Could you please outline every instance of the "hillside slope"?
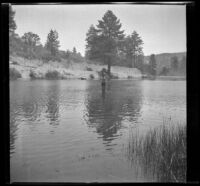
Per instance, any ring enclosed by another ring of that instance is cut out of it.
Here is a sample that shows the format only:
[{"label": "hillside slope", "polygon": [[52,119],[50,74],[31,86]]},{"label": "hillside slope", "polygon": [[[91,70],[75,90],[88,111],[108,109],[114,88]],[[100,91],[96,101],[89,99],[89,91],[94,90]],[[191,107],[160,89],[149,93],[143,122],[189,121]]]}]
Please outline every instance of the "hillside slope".
[{"label": "hillside slope", "polygon": [[[83,63],[79,63],[69,62],[65,60],[63,60],[60,62],[55,62],[49,61],[51,62],[45,63],[40,60],[29,60],[21,57],[15,56],[10,56],[10,58],[9,67],[18,71],[23,79],[29,79],[30,77],[30,73],[34,74],[34,77],[40,79],[44,79],[46,74],[49,72],[54,72],[56,71],[61,79],[78,79],[82,78],[87,79],[99,79],[99,73],[102,69],[103,68],[107,68],[107,66],[105,65],[100,65]],[[112,66],[111,68],[111,72],[115,77],[120,79],[135,78],[141,78],[142,76],[141,72],[138,69],[134,68],[121,67],[117,66]]]}]

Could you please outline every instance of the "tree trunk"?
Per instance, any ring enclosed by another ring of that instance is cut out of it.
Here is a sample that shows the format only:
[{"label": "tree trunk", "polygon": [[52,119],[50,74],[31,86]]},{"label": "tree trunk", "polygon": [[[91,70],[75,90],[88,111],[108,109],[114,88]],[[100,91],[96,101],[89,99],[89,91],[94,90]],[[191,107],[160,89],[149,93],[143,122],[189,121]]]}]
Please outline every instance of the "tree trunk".
[{"label": "tree trunk", "polygon": [[133,58],[133,63],[132,68],[135,68],[136,58],[135,54]]},{"label": "tree trunk", "polygon": [[111,65],[109,60],[108,62],[108,75],[110,78],[111,74]]},{"label": "tree trunk", "polygon": [[111,62],[110,57],[106,56],[105,58],[107,65],[107,75],[110,77],[111,66]]}]

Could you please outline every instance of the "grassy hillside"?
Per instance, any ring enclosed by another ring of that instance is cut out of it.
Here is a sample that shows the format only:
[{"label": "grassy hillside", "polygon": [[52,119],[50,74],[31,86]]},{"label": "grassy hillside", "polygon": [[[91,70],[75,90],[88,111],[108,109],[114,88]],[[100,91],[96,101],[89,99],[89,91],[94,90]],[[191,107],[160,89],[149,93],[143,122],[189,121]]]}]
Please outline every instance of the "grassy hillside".
[{"label": "grassy hillside", "polygon": [[[43,61],[44,60],[32,59],[27,59],[22,57],[16,56],[10,56],[10,60],[9,64],[10,70],[10,79],[16,79],[20,78],[27,79],[100,79],[99,74],[102,69],[107,67],[106,65],[90,64],[89,65],[86,61],[84,62],[77,63],[71,60],[60,59],[62,60],[60,61],[49,61],[48,63]],[[121,79],[136,78],[141,78],[142,76],[141,72],[138,69],[134,68],[121,67],[117,66],[112,66],[111,68],[111,72],[113,76],[113,78]]]}]

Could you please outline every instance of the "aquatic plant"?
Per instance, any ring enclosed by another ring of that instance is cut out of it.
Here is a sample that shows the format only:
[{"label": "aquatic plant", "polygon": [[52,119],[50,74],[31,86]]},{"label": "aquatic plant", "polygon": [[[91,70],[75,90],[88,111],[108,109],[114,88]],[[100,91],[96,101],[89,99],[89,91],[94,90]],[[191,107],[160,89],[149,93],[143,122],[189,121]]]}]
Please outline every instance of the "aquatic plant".
[{"label": "aquatic plant", "polygon": [[143,135],[139,135],[138,132],[135,133],[132,131],[130,136],[127,150],[128,154],[128,157],[135,166],[142,167],[143,173],[147,175],[152,174],[156,181],[167,182],[186,182],[186,125],[167,125],[165,124],[160,127],[152,129],[150,129],[147,133]]}]

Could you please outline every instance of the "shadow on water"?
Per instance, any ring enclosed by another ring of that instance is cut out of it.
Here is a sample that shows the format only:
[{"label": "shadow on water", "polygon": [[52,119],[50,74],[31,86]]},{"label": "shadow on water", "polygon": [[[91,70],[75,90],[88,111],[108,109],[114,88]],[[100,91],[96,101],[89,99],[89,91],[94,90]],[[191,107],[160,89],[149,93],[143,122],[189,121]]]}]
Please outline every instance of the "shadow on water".
[{"label": "shadow on water", "polygon": [[102,86],[102,99],[105,100],[105,95],[106,87],[104,86]]},{"label": "shadow on water", "polygon": [[[111,144],[113,140],[117,138],[120,134],[118,131],[123,127],[127,127],[124,125],[122,126],[122,121],[126,120],[127,122],[135,121],[137,120],[138,115],[140,111],[141,103],[141,94],[142,96],[140,84],[141,83],[132,81],[124,81],[120,82],[114,81],[110,81],[105,87],[101,87],[100,82],[93,81],[89,81],[87,89],[87,97],[85,102],[86,108],[85,119],[89,127],[97,129],[94,131],[99,134],[100,138],[102,138],[106,146],[109,147],[115,144]],[[135,124],[134,122],[131,124]]]}]

